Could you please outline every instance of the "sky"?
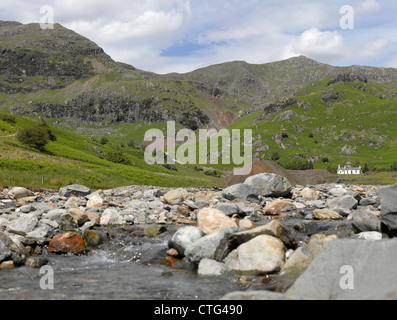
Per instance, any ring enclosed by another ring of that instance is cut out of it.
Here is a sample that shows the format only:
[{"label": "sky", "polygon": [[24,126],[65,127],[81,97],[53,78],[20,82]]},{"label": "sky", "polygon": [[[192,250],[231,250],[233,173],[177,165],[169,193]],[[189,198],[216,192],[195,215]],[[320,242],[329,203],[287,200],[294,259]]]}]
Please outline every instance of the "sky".
[{"label": "sky", "polygon": [[337,66],[362,65],[381,67],[397,67],[397,1],[393,0],[198,0],[47,0],[40,1],[27,0],[0,0],[0,20],[10,20],[25,23],[39,23],[49,12],[39,10],[44,6],[49,6],[53,9],[54,22],[59,23],[92,40],[105,50],[114,60],[130,64],[139,69],[163,74],[172,72],[185,73],[210,65],[237,60],[255,64],[260,64],[287,59],[295,56],[304,55],[317,61]]}]

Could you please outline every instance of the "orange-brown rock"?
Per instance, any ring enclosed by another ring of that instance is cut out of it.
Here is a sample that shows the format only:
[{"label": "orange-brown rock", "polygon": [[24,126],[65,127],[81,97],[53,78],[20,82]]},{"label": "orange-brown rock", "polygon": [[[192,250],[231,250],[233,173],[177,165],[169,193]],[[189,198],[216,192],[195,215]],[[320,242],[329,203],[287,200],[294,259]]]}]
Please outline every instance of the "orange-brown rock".
[{"label": "orange-brown rock", "polygon": [[48,248],[48,252],[53,253],[73,253],[81,250],[85,250],[86,246],[84,240],[79,234],[71,232],[69,232],[54,237],[49,244]]},{"label": "orange-brown rock", "polygon": [[282,209],[289,207],[292,207],[294,211],[296,208],[292,202],[287,200],[277,200],[277,201],[270,203],[264,208],[264,214],[267,215],[278,215]]},{"label": "orange-brown rock", "polygon": [[223,232],[227,229],[233,227],[238,227],[235,221],[223,213],[223,212],[213,208],[206,208],[199,211],[197,216],[198,226],[203,232],[207,234],[211,234],[217,232]]}]

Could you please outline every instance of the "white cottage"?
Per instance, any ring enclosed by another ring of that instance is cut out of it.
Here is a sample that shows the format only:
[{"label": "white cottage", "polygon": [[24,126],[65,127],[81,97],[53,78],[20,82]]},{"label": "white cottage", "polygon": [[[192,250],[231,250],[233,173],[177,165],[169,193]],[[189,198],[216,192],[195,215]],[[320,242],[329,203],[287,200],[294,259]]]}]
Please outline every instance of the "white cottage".
[{"label": "white cottage", "polygon": [[357,168],[358,167],[352,167],[346,166],[342,168],[341,167],[339,164],[338,169],[338,175],[360,175],[364,172],[362,172],[362,168],[361,166]]}]

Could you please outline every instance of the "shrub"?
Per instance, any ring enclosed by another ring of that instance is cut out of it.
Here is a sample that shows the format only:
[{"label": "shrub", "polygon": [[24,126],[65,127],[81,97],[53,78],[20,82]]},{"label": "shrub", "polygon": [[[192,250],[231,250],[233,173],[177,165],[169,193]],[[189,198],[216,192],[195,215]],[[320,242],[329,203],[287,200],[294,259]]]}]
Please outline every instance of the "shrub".
[{"label": "shrub", "polygon": [[41,124],[38,126],[40,127],[44,130],[45,130],[47,134],[50,141],[57,141],[57,138],[54,133],[52,129],[48,124],[47,122],[43,120]]},{"label": "shrub", "polygon": [[131,161],[123,152],[119,151],[111,151],[106,154],[105,159],[109,161],[114,163],[127,165],[131,165]]},{"label": "shrub", "polygon": [[131,140],[127,143],[128,147],[133,148],[135,148],[135,142],[132,140]]},{"label": "shrub", "polygon": [[294,159],[288,162],[283,165],[285,169],[292,170],[308,170],[313,169],[313,163],[310,162],[305,159]]},{"label": "shrub", "polygon": [[0,120],[1,120],[10,124],[16,124],[17,121],[15,116],[14,116],[7,114],[0,114]]},{"label": "shrub", "polygon": [[279,154],[276,152],[275,152],[271,154],[271,160],[274,161],[278,161],[280,158]]},{"label": "shrub", "polygon": [[100,143],[103,145],[109,144],[108,143],[109,141],[107,137],[103,137],[100,139]]},{"label": "shrub", "polygon": [[215,170],[208,170],[203,173],[208,176],[221,177],[221,173]]},{"label": "shrub", "polygon": [[48,132],[44,126],[40,125],[37,126],[27,127],[18,132],[17,138],[20,142],[31,147],[33,147],[42,151],[50,139],[50,136]]}]

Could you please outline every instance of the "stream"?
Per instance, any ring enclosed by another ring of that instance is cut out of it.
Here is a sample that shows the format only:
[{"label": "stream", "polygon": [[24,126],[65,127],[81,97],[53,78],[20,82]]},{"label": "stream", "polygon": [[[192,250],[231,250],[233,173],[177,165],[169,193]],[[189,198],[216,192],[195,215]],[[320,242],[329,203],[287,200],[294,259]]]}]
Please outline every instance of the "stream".
[{"label": "stream", "polygon": [[171,227],[163,235],[156,237],[136,236],[137,231],[135,228],[129,232],[120,233],[115,237],[103,248],[91,251],[88,255],[48,255],[49,265],[53,268],[53,289],[41,289],[41,282],[49,273],[25,266],[0,272],[0,300],[51,300],[110,300],[114,299],[137,300],[217,300],[227,293],[242,289],[237,276],[233,278],[228,275],[212,278],[201,277],[192,272],[178,270],[174,270],[164,264],[165,253],[168,248],[168,240],[176,230]]}]

